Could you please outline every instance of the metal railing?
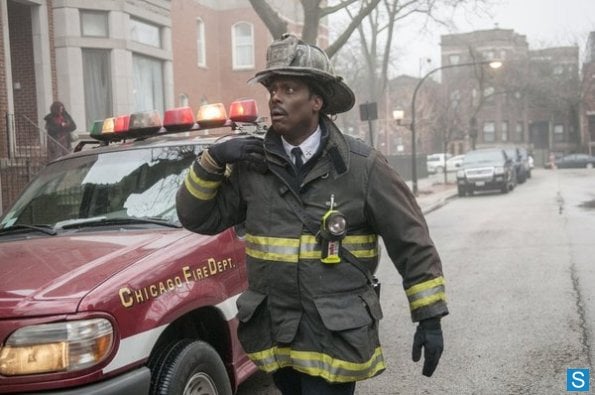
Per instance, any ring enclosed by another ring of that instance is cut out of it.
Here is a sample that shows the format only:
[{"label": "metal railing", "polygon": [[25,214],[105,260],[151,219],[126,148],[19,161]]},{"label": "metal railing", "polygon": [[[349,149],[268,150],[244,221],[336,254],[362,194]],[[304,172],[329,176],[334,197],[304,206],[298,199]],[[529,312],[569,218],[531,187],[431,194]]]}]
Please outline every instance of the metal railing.
[{"label": "metal railing", "polygon": [[6,149],[1,150],[0,159],[0,215],[16,199],[23,189],[44,166],[47,162],[47,134],[44,128],[40,128],[38,124],[25,115],[21,114],[6,114]]}]

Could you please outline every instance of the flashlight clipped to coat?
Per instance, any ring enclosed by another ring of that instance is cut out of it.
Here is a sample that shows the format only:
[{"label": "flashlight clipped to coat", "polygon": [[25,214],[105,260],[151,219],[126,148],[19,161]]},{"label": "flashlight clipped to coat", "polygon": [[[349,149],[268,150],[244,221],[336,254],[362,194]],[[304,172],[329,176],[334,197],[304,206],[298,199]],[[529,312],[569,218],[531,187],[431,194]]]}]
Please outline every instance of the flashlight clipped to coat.
[{"label": "flashlight clipped to coat", "polygon": [[334,209],[334,194],[331,194],[330,201],[330,208],[322,217],[320,229],[318,236],[321,243],[321,261],[326,264],[337,264],[341,262],[340,253],[343,238],[345,237],[347,230],[347,221],[345,216],[339,211]]}]

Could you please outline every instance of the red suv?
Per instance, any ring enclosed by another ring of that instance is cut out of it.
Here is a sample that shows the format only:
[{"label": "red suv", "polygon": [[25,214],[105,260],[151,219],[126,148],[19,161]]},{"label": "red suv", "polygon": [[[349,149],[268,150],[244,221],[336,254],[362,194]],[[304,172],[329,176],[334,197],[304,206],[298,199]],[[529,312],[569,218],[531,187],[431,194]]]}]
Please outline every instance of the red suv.
[{"label": "red suv", "polygon": [[164,129],[154,116],[134,115],[109,119],[91,133],[102,141],[99,147],[81,150],[52,162],[30,184],[0,221],[0,393],[49,391],[64,394],[128,394],[195,393],[199,388],[207,393],[230,394],[257,369],[245,355],[237,339],[236,298],[247,288],[247,281],[241,228],[231,228],[215,236],[198,235],[183,229],[176,216],[175,194],[197,154],[214,141],[214,137],[205,137],[204,127],[239,126],[222,115],[213,121],[195,124],[186,109],[164,116]]}]

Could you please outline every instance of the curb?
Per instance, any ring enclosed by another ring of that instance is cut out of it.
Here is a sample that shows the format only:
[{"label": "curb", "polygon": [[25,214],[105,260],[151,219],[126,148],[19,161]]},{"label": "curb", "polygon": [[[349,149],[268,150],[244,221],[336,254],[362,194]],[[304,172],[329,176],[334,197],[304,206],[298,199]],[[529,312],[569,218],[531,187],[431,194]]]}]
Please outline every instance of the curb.
[{"label": "curb", "polygon": [[425,216],[426,215],[442,207],[447,204],[450,200],[455,198],[458,196],[456,190],[448,194],[445,194],[445,196],[441,198],[436,202],[430,204],[423,208],[422,207],[422,212]]}]

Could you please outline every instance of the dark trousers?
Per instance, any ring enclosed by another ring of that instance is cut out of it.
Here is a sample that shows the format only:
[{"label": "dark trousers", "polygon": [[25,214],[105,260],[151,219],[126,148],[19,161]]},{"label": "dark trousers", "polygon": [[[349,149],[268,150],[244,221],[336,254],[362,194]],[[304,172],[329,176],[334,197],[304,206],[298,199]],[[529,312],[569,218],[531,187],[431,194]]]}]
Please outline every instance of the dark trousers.
[{"label": "dark trousers", "polygon": [[282,368],[272,374],[274,383],[283,395],[353,395],[355,388],[355,382],[341,383],[330,383],[322,378],[308,375],[297,371],[291,368]]}]

